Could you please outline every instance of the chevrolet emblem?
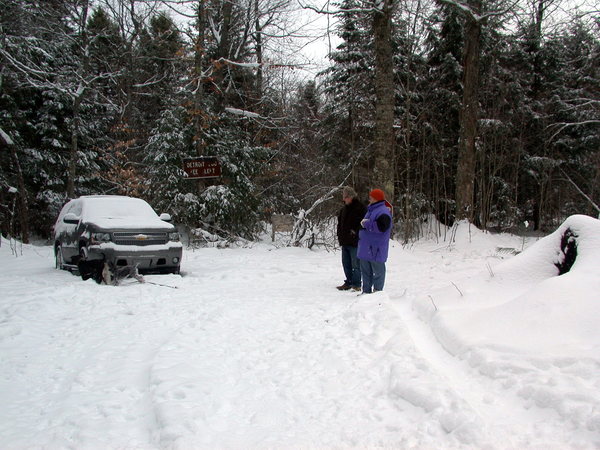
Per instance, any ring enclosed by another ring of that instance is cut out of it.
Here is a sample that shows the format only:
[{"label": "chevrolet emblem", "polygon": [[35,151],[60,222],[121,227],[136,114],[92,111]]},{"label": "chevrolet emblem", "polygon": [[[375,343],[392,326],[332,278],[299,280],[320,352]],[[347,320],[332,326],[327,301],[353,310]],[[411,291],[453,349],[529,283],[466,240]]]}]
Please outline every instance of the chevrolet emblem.
[{"label": "chevrolet emblem", "polygon": [[137,240],[145,240],[149,237],[147,235],[143,234],[139,234],[133,237]]}]

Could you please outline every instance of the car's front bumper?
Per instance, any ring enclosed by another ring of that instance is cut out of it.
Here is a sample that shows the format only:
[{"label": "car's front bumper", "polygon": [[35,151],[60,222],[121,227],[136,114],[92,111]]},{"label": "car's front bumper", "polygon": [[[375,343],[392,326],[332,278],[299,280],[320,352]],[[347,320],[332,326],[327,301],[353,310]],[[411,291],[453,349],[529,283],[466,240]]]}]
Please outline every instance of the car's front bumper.
[{"label": "car's front bumper", "polygon": [[165,245],[149,245],[145,246],[127,245],[122,245],[111,243],[94,244],[88,247],[88,259],[104,259],[105,261],[114,263],[117,267],[124,266],[136,266],[141,272],[166,271],[178,272],[181,263],[182,253],[182,244],[179,242],[170,242]]}]

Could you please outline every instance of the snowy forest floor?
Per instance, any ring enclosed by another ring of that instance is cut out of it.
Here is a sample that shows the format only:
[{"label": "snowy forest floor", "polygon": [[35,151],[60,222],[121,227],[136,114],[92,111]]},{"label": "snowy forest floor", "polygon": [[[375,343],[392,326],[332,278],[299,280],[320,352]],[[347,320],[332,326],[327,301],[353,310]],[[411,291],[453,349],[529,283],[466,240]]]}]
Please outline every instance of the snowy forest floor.
[{"label": "snowy forest floor", "polygon": [[[385,292],[362,296],[334,289],[343,281],[339,252],[313,251],[301,248],[276,248],[267,242],[249,248],[185,250],[181,275],[148,275],[145,280],[155,283],[104,286],[55,269],[51,246],[18,246],[15,253],[4,239],[0,252],[0,449],[62,448],[92,449],[119,448],[432,448],[546,449],[600,448],[600,360],[583,353],[568,357],[551,352],[534,354],[518,347],[519,339],[528,340],[526,334],[480,346],[468,339],[460,351],[449,344],[461,330],[428,319],[415,304],[421,299],[434,304],[441,288],[467,292],[484,283],[499,262],[511,258],[503,249],[527,247],[536,240],[481,233],[450,246],[446,242],[424,241],[408,247],[392,242]],[[580,344],[597,347],[597,341]]]}]

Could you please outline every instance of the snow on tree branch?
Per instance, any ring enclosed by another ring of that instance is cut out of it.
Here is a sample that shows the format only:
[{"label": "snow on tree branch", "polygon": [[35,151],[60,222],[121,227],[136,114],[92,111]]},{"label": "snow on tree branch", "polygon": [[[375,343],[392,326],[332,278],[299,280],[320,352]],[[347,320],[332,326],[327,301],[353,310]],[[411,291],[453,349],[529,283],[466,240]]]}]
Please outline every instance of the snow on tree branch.
[{"label": "snow on tree branch", "polygon": [[226,111],[232,114],[246,117],[251,118],[262,118],[259,114],[249,111],[239,109],[235,108],[226,107],[225,110]]},{"label": "snow on tree branch", "polygon": [[320,8],[310,5],[299,2],[301,8],[311,10],[319,14],[332,15],[337,15],[345,13],[361,13],[378,11],[379,9],[375,7],[365,8],[342,8],[334,10],[325,9],[325,7]]},{"label": "snow on tree branch", "polygon": [[482,16],[481,16],[477,14],[468,6],[462,3],[451,0],[441,0],[441,2],[455,7],[468,15],[474,20],[478,22],[482,20]]},{"label": "snow on tree branch", "polygon": [[567,128],[577,126],[583,125],[598,124],[600,125],[600,120],[585,120],[587,121],[583,121],[571,123],[556,123],[549,126],[550,127],[558,127],[558,130],[549,138],[549,142],[553,140],[558,135]]},{"label": "snow on tree branch", "polygon": [[517,3],[516,1],[510,4],[505,8],[501,10],[490,11],[490,12],[483,14],[479,14],[474,11],[471,7],[463,3],[453,0],[440,0],[441,2],[455,7],[469,16],[476,22],[482,22],[491,17],[503,15],[512,10]]},{"label": "snow on tree branch", "polygon": [[268,68],[280,68],[284,67],[291,68],[297,68],[302,66],[299,64],[276,64],[265,62],[261,63],[251,62],[246,63],[234,61],[226,58],[220,58],[213,61],[213,65],[218,68],[221,65],[229,65],[242,68],[257,69],[261,67]]},{"label": "snow on tree branch", "polygon": [[1,128],[0,129],[0,136],[6,145],[10,146],[14,145],[14,142],[13,141],[7,133]]},{"label": "snow on tree branch", "polygon": [[595,208],[598,213],[600,219],[600,206],[592,200],[592,198],[585,193],[568,175],[563,169],[559,169],[562,174],[577,191]]}]

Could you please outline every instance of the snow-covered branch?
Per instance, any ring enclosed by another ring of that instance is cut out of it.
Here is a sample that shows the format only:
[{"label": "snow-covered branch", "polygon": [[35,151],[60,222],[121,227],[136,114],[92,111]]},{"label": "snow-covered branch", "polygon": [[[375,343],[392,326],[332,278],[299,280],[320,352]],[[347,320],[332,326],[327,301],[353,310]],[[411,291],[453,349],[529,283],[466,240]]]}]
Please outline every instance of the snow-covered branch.
[{"label": "snow-covered branch", "polygon": [[4,142],[6,145],[10,146],[14,145],[14,142],[13,141],[7,133],[1,128],[0,129],[0,137]]},{"label": "snow-covered branch", "polygon": [[484,14],[477,13],[469,6],[463,3],[453,0],[440,0],[441,2],[452,6],[467,14],[470,18],[476,22],[482,22],[491,17],[497,16],[501,16],[511,11],[517,3],[517,1],[513,2],[505,8],[501,10],[497,10],[488,12]]},{"label": "snow-covered branch", "polygon": [[456,8],[470,16],[474,21],[478,22],[482,20],[482,16],[481,16],[477,14],[468,6],[460,2],[459,2],[452,0],[440,0],[441,2],[452,6]]},{"label": "snow-covered branch", "polygon": [[262,118],[259,114],[249,111],[239,109],[235,108],[225,107],[227,108],[224,108],[226,112],[236,115],[243,116],[249,118],[253,118],[257,119]]},{"label": "snow-covered branch", "polygon": [[306,210],[303,209],[299,211],[297,216],[291,233],[293,245],[298,246],[304,237],[309,228],[312,226],[307,218],[318,206],[332,198],[334,193],[340,190],[345,185],[350,174],[350,172],[339,185],[332,188],[323,195],[316,199],[310,207]]},{"label": "snow-covered branch", "polygon": [[548,128],[553,127],[558,127],[558,130],[548,139],[550,143],[558,135],[567,128],[581,125],[600,124],[600,120],[592,119],[594,120],[589,120],[577,122],[569,123],[556,123],[548,126]]},{"label": "snow-covered branch", "polygon": [[600,205],[594,202],[592,198],[585,193],[568,175],[563,169],[559,169],[562,174],[573,187],[595,208],[598,213],[600,218]]},{"label": "snow-covered branch", "polygon": [[245,63],[233,61],[229,59],[223,58],[219,58],[212,63],[218,66],[219,64],[225,65],[229,65],[238,67],[255,69],[260,67],[261,65],[257,63]]},{"label": "snow-covered branch", "polygon": [[330,15],[337,15],[345,13],[365,13],[377,11],[378,9],[373,7],[369,8],[342,8],[334,10],[325,9],[325,7],[319,8],[312,5],[304,4],[300,1],[299,3],[302,9],[311,10],[319,14]]},{"label": "snow-covered branch", "polygon": [[32,64],[30,65],[27,64],[14,57],[11,53],[3,49],[0,49],[0,54],[16,69],[26,75],[34,75],[40,77],[40,78],[45,77],[52,75],[52,72],[42,69]]},{"label": "snow-covered branch", "polygon": [[[257,69],[261,67],[268,68],[280,68],[284,67],[291,68],[298,68],[302,65],[296,64],[275,64],[268,62],[259,63],[253,62],[249,62],[247,63],[243,62],[239,62],[224,58],[220,58],[213,61],[213,66],[225,65],[234,66],[242,68]],[[205,75],[208,76],[208,73]]]},{"label": "snow-covered branch", "polygon": [[165,80],[166,76],[163,76],[159,78],[153,77],[148,80],[147,80],[142,83],[137,83],[132,85],[133,88],[140,88],[152,86],[160,83]]}]

